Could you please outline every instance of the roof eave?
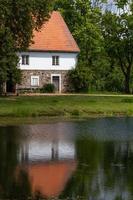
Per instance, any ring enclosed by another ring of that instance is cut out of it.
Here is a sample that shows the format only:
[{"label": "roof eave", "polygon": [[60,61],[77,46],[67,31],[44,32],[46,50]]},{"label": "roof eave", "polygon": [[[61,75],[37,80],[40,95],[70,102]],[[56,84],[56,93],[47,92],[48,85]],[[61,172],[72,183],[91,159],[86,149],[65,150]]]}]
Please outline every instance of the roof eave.
[{"label": "roof eave", "polygon": [[39,49],[29,49],[28,52],[48,52],[52,53],[50,52],[57,53],[80,53],[80,50],[45,50],[41,49],[43,50]]}]

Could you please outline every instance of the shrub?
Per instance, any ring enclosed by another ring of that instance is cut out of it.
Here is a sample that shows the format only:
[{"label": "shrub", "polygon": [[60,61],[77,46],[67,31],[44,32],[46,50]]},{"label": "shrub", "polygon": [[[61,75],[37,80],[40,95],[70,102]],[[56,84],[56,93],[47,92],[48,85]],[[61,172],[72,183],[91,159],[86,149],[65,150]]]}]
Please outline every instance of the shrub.
[{"label": "shrub", "polygon": [[124,90],[124,83],[123,74],[119,71],[117,67],[115,67],[109,72],[108,72],[107,76],[105,78],[105,89],[106,91],[117,92],[123,92]]},{"label": "shrub", "polygon": [[69,90],[73,91],[74,89],[74,92],[88,92],[89,88],[90,76],[91,74],[88,68],[86,67],[77,67],[76,69],[72,69],[72,70],[68,72],[68,77],[70,85],[70,86]]},{"label": "shrub", "polygon": [[43,93],[54,93],[55,92],[55,88],[54,84],[49,83],[47,84],[46,84],[42,87],[40,91]]}]

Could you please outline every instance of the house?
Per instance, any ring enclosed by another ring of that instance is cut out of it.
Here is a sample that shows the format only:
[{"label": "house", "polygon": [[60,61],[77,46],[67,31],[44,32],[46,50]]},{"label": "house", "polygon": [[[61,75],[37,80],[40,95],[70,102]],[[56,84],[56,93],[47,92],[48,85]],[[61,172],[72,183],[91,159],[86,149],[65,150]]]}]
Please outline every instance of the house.
[{"label": "house", "polygon": [[21,84],[17,86],[17,89],[34,89],[43,87],[44,84],[49,83],[54,84],[57,92],[65,92],[67,89],[69,83],[67,81],[67,72],[72,69],[76,67],[77,59],[78,54],[80,50],[68,28],[62,17],[60,13],[54,10],[51,15],[49,20],[44,24],[39,32],[34,31],[33,44],[31,44],[28,51],[19,53],[20,59],[20,68],[22,71],[22,80]]}]

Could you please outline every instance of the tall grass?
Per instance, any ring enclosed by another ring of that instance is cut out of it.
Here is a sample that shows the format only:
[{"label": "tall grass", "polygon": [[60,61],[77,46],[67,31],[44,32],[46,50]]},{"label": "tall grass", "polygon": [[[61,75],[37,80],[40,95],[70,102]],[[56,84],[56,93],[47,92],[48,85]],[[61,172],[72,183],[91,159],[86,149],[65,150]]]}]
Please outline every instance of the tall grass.
[{"label": "tall grass", "polygon": [[47,96],[21,97],[23,96],[17,97],[4,97],[0,98],[0,117],[36,117],[41,116],[52,117],[57,116],[62,117],[60,116],[71,117],[80,117],[101,116],[120,116],[118,115],[127,116],[133,116],[133,101],[132,97],[125,97],[117,96],[111,97],[105,96],[107,97],[101,96],[86,96],[82,95],[76,96]]}]

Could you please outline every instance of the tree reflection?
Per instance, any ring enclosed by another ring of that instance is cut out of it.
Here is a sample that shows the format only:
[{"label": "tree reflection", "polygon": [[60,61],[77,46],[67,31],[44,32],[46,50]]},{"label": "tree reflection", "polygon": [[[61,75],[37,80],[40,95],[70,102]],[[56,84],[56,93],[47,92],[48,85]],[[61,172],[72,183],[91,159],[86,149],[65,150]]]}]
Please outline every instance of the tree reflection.
[{"label": "tree reflection", "polygon": [[62,195],[61,197],[66,197],[67,195],[75,198],[80,197],[82,198],[83,197],[86,199],[88,199],[88,195],[89,197],[93,191],[94,195],[92,196],[95,196],[98,192],[95,183],[93,185],[92,183],[97,170],[100,164],[102,153],[102,145],[97,142],[94,140],[90,140],[87,138],[83,138],[85,139],[77,139],[76,143],[77,157],[78,162],[79,162],[77,171],[69,183],[66,189]]},{"label": "tree reflection", "polygon": [[62,198],[66,198],[68,196],[72,198],[86,199],[91,200],[107,199],[114,200],[127,200],[133,198],[133,177],[132,173],[133,163],[133,147],[132,149],[133,143],[129,142],[98,141],[90,138],[80,138],[76,141],[78,161],[79,161],[78,168],[74,175],[67,186],[65,190],[61,196]]},{"label": "tree reflection", "polygon": [[17,181],[16,176],[16,169],[19,164],[18,154],[19,150],[18,136],[19,138],[20,136],[18,132],[18,128],[16,131],[16,128],[6,127],[5,129],[4,127],[0,129],[0,198],[3,199],[26,199],[27,195],[31,195],[30,190],[30,184],[29,184],[27,175],[23,170],[19,175],[19,182]]}]

